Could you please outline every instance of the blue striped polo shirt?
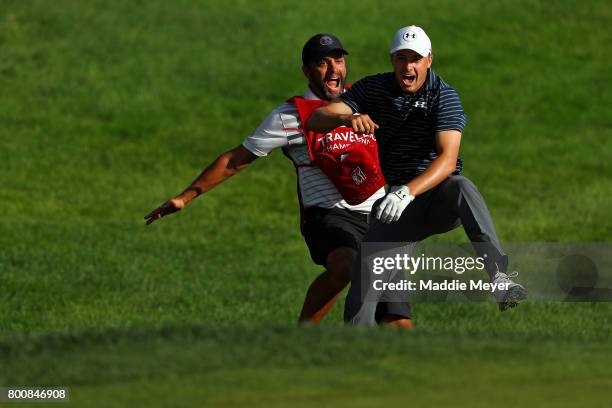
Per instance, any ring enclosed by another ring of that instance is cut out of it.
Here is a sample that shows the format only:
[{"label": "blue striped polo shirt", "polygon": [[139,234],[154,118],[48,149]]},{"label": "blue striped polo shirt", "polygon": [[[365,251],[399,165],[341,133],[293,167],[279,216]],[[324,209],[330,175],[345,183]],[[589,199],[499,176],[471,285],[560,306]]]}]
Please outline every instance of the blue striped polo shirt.
[{"label": "blue striped polo shirt", "polygon": [[[457,130],[462,132],[466,124],[466,118],[458,93],[430,68],[425,83],[417,93],[405,93],[400,89],[392,72],[368,76],[358,81],[340,97],[354,112],[368,114],[380,127],[375,133],[379,148],[379,156],[384,176],[390,185],[406,184],[425,170],[438,155],[436,149],[435,132],[447,130]],[[459,174],[462,169],[462,161],[458,158],[454,174]]]}]

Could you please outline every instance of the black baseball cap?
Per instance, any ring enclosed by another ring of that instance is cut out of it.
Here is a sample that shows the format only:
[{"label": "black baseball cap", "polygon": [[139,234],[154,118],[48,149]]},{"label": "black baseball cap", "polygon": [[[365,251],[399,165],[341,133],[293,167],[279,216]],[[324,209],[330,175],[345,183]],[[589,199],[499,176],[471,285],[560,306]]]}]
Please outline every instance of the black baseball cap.
[{"label": "black baseball cap", "polygon": [[302,54],[302,61],[304,65],[321,60],[325,55],[332,51],[339,50],[343,52],[343,54],[349,54],[343,47],[339,39],[335,36],[331,34],[319,33],[310,38],[303,47]]}]

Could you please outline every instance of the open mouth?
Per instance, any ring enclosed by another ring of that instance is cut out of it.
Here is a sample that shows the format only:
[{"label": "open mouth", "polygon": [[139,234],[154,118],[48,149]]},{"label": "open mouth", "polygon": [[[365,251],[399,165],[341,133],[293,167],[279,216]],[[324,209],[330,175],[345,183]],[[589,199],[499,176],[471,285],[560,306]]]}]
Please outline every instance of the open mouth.
[{"label": "open mouth", "polygon": [[340,79],[338,78],[330,78],[325,81],[325,83],[326,87],[331,90],[337,90],[340,86]]},{"label": "open mouth", "polygon": [[412,85],[416,79],[416,77],[415,75],[407,74],[403,74],[402,77],[403,82],[407,85]]}]

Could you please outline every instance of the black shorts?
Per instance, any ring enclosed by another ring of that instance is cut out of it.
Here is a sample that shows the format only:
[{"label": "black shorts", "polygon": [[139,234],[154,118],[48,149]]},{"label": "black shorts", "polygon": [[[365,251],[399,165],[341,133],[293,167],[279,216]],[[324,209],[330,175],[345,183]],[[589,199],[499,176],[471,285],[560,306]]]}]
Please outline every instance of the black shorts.
[{"label": "black shorts", "polygon": [[[311,207],[304,210],[303,218],[302,233],[309,249],[312,260],[315,264],[326,266],[327,255],[337,248],[351,248],[357,251],[363,238],[369,227],[367,214],[338,208],[328,209],[320,207]],[[391,314],[411,318],[411,309],[409,303],[397,302],[382,302],[377,305],[376,314],[376,321],[380,322],[383,316]]]},{"label": "black shorts", "polygon": [[329,209],[318,207],[311,207],[304,210],[303,218],[302,233],[310,252],[311,257],[314,263],[319,265],[326,266],[327,255],[337,248],[350,248],[358,250],[362,239],[369,227],[367,220],[369,215],[344,209],[336,208]]}]

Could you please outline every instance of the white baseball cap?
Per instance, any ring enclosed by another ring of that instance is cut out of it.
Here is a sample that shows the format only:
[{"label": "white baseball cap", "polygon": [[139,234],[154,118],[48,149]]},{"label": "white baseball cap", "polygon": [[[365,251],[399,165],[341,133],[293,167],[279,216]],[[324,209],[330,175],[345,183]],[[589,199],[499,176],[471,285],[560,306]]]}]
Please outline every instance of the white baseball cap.
[{"label": "white baseball cap", "polygon": [[407,49],[412,50],[423,56],[431,55],[431,41],[423,29],[414,25],[412,25],[399,29],[396,33],[393,39],[392,45],[389,53],[392,54],[399,50]]}]

